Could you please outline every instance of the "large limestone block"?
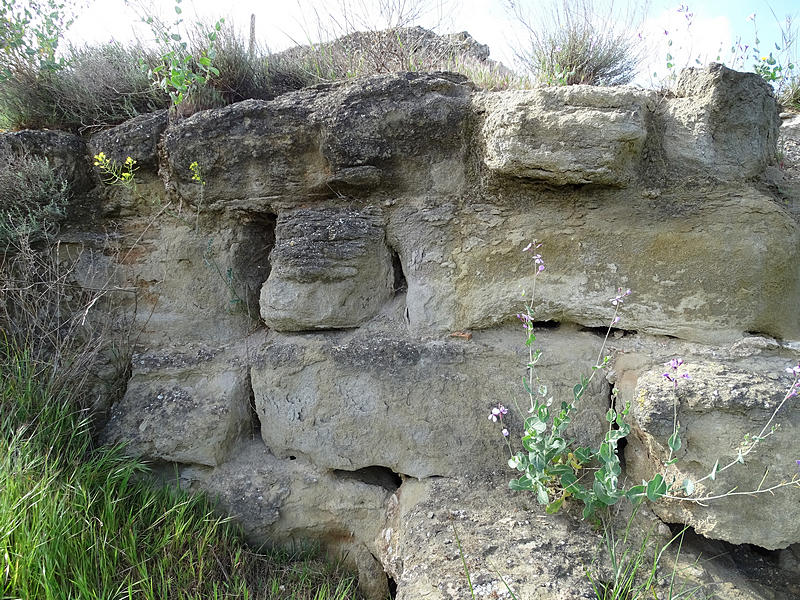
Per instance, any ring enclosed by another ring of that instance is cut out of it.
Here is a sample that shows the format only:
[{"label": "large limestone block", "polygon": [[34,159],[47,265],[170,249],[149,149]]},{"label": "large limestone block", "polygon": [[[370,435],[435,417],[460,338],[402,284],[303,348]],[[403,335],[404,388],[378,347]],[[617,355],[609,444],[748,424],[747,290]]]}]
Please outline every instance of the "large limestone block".
[{"label": "large limestone block", "polygon": [[270,454],[261,441],[256,439],[238,446],[230,460],[214,469],[187,467],[180,471],[180,484],[190,490],[207,492],[219,503],[220,508],[233,517],[242,527],[250,542],[255,546],[266,544],[304,544],[311,540],[318,541],[325,550],[343,559],[359,573],[359,587],[368,600],[385,600],[388,596],[387,577],[374,555],[377,551],[376,542],[385,517],[385,504],[391,490],[375,483],[317,468],[301,460],[281,460]]},{"label": "large limestone block", "polygon": [[296,194],[318,186],[325,181],[327,167],[319,150],[318,127],[310,123],[308,117],[312,107],[309,92],[297,97],[288,93],[283,101],[248,100],[221,108],[199,112],[167,129],[164,140],[169,176],[181,195],[199,204],[201,187],[191,181],[190,163],[197,162],[207,183],[202,189],[204,203],[212,207],[216,201],[264,198],[284,194]]},{"label": "large limestone block", "polygon": [[[93,135],[89,140],[88,145],[92,156],[102,152],[112,161],[119,165],[123,165],[127,157],[134,158],[137,169],[145,169],[151,171],[157,171],[159,161],[158,144],[167,126],[168,120],[167,110],[161,110],[152,113],[140,115],[121,124]],[[140,172],[135,175],[140,178],[143,173]]]},{"label": "large limestone block", "polygon": [[[682,447],[675,455],[679,460],[669,472],[679,487],[685,477],[695,481],[711,473],[717,459],[722,467],[737,458],[737,449],[746,447],[745,440],[760,433],[783,398],[792,379],[782,369],[792,363],[785,359],[751,358],[748,362],[732,364],[687,358],[678,373],[689,372],[691,380],[679,378],[677,392],[662,374],[670,369],[661,364],[640,373],[638,377],[625,377],[619,385],[624,400],[631,402],[633,432],[626,447],[627,471],[632,480],[650,479],[669,454],[667,441],[673,430],[673,406],[677,407]],[[685,501],[660,501],[652,507],[664,521],[688,524],[704,536],[737,544],[752,544],[769,549],[785,548],[800,541],[800,487],[777,489],[774,494],[736,495],[699,504]],[[694,497],[715,496],[731,490],[745,492],[768,487],[798,475],[800,420],[795,397],[786,403],[774,422],[780,426],[738,464],[697,486]]]},{"label": "large limestone block", "polygon": [[135,303],[138,341],[149,348],[189,342],[212,342],[222,345],[245,336],[257,327],[259,291],[269,272],[268,254],[273,243],[273,223],[265,221],[218,222],[213,229],[207,229],[205,219],[197,220],[191,211],[185,210],[182,215],[164,216],[157,222],[149,218],[126,220],[119,240],[118,271],[124,280],[123,287],[136,290]]},{"label": "large limestone block", "polygon": [[667,98],[659,110],[663,125],[663,147],[666,159],[677,173],[699,173],[704,176],[728,180],[750,178],[762,172],[768,163],[775,162],[777,141],[780,122],[776,101],[769,85],[758,74],[737,72],[720,64],[712,63],[708,67],[684,69],[677,83],[674,98]]},{"label": "large limestone block", "polygon": [[197,161],[206,180],[203,202],[212,207],[217,203],[262,211],[277,202],[294,206],[313,198],[399,187],[443,193],[457,193],[463,190],[467,131],[466,122],[470,112],[469,98],[473,88],[462,75],[402,73],[363,78],[350,82],[323,84],[283,95],[271,101],[249,100],[218,109],[202,111],[167,129],[164,140],[170,180],[181,195],[196,204],[200,201],[200,187],[191,181],[190,163]]},{"label": "large limestone block", "polygon": [[217,350],[197,346],[175,351],[163,351],[133,355],[133,373],[123,398],[111,407],[111,417],[102,434],[105,443],[125,443],[127,452],[153,460],[168,461],[216,466],[225,461],[231,448],[240,435],[251,427],[249,378],[247,366],[234,355],[217,354]]},{"label": "large limestone block", "polygon": [[[590,572],[598,583],[611,581],[611,563],[602,532],[580,518],[578,507],[567,502],[561,513],[547,516],[528,494],[510,492],[502,476],[474,477],[467,474],[460,479],[406,480],[389,502],[386,525],[381,534],[379,557],[397,585],[396,600],[461,600],[472,597],[462,561],[466,563],[475,598],[511,598],[506,583],[517,599],[562,600],[597,597],[586,574]],[[662,553],[649,597],[668,598],[696,587],[696,598],[710,594],[721,600],[794,599],[800,583],[794,573],[761,564],[757,575],[726,560],[731,548],[695,548],[688,535],[682,542],[675,572],[677,543]],[[638,575],[649,576],[653,557],[673,534],[648,511],[642,508],[631,528],[628,544],[621,543],[625,525],[624,511],[607,521],[618,537],[617,557],[633,561],[644,534],[650,534]],[[758,561],[758,555],[742,547],[732,553],[745,564]]]},{"label": "large limestone block", "polygon": [[350,84],[332,87],[321,100],[313,118],[321,127],[322,151],[329,163],[333,175],[331,183],[336,190],[352,170],[369,166],[377,169],[377,183],[372,189],[389,187],[441,194],[463,192],[465,160],[467,153],[467,121],[470,114],[470,97],[475,87],[462,76],[451,73],[397,73],[359,79]]},{"label": "large limestone block", "polygon": [[800,316],[795,308],[800,301],[800,228],[787,210],[761,191],[744,185],[736,188],[717,187],[661,190],[651,198],[631,190],[594,190],[590,196],[573,190],[553,191],[529,190],[507,191],[503,204],[472,203],[465,205],[420,198],[397,207],[390,215],[386,234],[399,256],[408,285],[407,304],[410,327],[422,334],[490,327],[510,319],[522,308],[522,291],[532,292],[534,263],[522,249],[534,238],[540,241],[546,269],[536,282],[536,319],[570,321],[597,328],[610,324],[615,307],[609,302],[619,287],[632,289],[617,327],[713,343],[734,341],[745,332],[758,332],[789,339],[800,337]]},{"label": "large limestone block", "polygon": [[[291,335],[271,334],[251,372],[257,414],[260,418],[262,439],[277,457],[304,456],[320,467],[349,470],[380,466],[414,477],[457,474],[469,470],[485,470],[505,465],[509,456],[499,426],[487,418],[492,407],[501,402],[511,410],[505,422],[511,431],[510,440],[519,439],[529,401],[522,384],[528,357],[521,330],[507,328],[496,331],[476,332],[471,340],[448,339],[420,342],[395,330],[366,330],[335,334]],[[596,335],[564,329],[539,333],[544,353],[537,372],[557,403],[571,396],[571,390],[581,374],[590,373],[601,342]],[[570,433],[586,444],[595,444],[603,436],[609,399],[609,386],[602,377],[596,377],[581,407],[583,417]]]},{"label": "large limestone block", "polygon": [[533,90],[518,90],[485,94],[477,100],[478,109],[486,111],[482,134],[485,144],[484,164],[492,171],[502,175],[539,180],[558,185],[581,184],[626,185],[635,175],[647,134],[648,105],[653,94],[624,88],[603,88],[591,86],[571,86],[560,88],[548,88]]},{"label": "large limestone block", "polygon": [[270,255],[271,273],[261,292],[261,314],[267,326],[282,331],[354,327],[375,315],[384,303],[392,297],[394,277],[391,255],[386,245],[381,212],[369,207],[363,209],[333,208],[298,209],[281,213],[277,219],[275,247]]}]

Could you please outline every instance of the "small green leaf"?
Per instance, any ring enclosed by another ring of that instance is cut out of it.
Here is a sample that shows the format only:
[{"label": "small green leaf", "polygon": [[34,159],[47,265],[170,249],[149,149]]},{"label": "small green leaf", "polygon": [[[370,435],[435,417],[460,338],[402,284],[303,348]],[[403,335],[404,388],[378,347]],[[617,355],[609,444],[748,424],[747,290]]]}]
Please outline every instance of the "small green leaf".
[{"label": "small green leaf", "polygon": [[537,491],[537,500],[539,504],[546,505],[549,503],[549,496],[545,488],[539,485]]},{"label": "small green leaf", "polygon": [[176,33],[172,33],[170,36],[170,38],[174,41],[181,41],[181,38],[180,34]]},{"label": "small green leaf", "polygon": [[607,462],[610,460],[613,453],[608,443],[605,442],[600,445],[599,452],[600,461]]},{"label": "small green leaf", "polygon": [[545,508],[547,514],[556,514],[560,509],[564,501],[564,496],[554,501],[547,505],[546,510]]},{"label": "small green leaf", "polygon": [[677,429],[670,437],[668,441],[669,448],[674,452],[677,451],[681,448],[681,440],[679,436],[679,432]]},{"label": "small green leaf", "polygon": [[639,502],[643,500],[646,493],[646,487],[643,485],[638,485],[630,488],[624,495],[632,502]]},{"label": "small green leaf", "polygon": [[694,482],[690,479],[686,478],[683,482],[682,486],[685,491],[687,495],[691,496],[694,492],[695,488],[695,486]]},{"label": "small green leaf", "polygon": [[592,459],[593,453],[591,449],[587,447],[580,447],[575,449],[573,453],[578,462],[582,464],[586,464]]},{"label": "small green leaf", "polygon": [[665,494],[667,490],[666,484],[661,474],[656,474],[651,481],[647,482],[646,495],[650,501],[655,502]]},{"label": "small green leaf", "polygon": [[512,490],[519,491],[532,490],[533,488],[532,482],[526,477],[521,477],[518,479],[514,479],[509,482],[509,486]]},{"label": "small green leaf", "polygon": [[182,9],[177,5],[174,7],[176,14],[180,14],[182,13]]},{"label": "small green leaf", "polygon": [[613,409],[609,409],[606,414],[605,418],[607,422],[612,423],[616,418],[616,414],[614,410]]}]

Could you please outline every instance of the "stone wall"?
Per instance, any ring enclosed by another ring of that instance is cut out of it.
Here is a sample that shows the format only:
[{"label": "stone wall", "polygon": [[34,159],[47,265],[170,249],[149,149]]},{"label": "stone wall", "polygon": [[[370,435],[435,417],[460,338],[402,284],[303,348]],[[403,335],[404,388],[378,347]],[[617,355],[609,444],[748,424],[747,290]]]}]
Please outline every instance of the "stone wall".
[{"label": "stone wall", "polygon": [[[547,267],[536,283],[537,338],[544,350],[539,373],[557,399],[569,393],[580,373],[590,372],[615,309],[609,301],[619,287],[632,290],[608,343],[615,362],[587,391],[570,435],[590,445],[602,439],[608,406],[631,401],[633,429],[625,447],[626,476],[633,482],[650,477],[664,458],[672,421],[671,388],[661,375],[664,362],[681,355],[693,379],[681,382],[678,413],[685,439],[676,476],[700,476],[764,423],[792,380],[783,371],[800,358],[800,232],[792,198],[779,194],[770,177],[780,122],[771,90],[759,77],[716,66],[684,71],[674,93],[584,86],[486,93],[455,74],[395,74],[309,88],[266,101],[250,100],[173,122],[165,112],[147,115],[85,139],[50,131],[5,134],[10,143],[50,156],[76,184],[75,216],[61,237],[83,253],[83,285],[100,279],[136,291],[137,346],[126,394],[112,406],[102,436],[180,475],[180,486],[213,493],[256,542],[314,537],[352,560],[369,598],[383,598],[392,579],[398,598],[464,598],[468,593],[452,531],[457,526],[479,598],[506,595],[501,573],[520,597],[575,598],[590,590],[583,568],[601,558],[597,534],[574,510],[547,517],[531,497],[506,490],[508,449],[487,414],[496,403],[525,405],[522,384],[527,355],[515,316],[534,283],[534,267],[522,248],[536,238]],[[800,489],[784,488],[769,497],[736,496],[708,505],[660,502],[637,517],[657,540],[672,537],[665,524],[688,524],[704,538],[770,550],[785,568],[758,578],[730,563],[696,563],[688,577],[726,598],[779,598],[800,592],[800,583],[789,575],[800,553]],[[800,458],[800,414],[793,399],[779,417],[781,426],[741,468],[732,469],[707,492],[754,489],[768,468],[768,483],[792,478]],[[135,189],[102,186],[88,156],[100,151],[119,163],[131,155],[138,165]],[[98,231],[110,231],[116,255],[98,248]],[[508,422],[517,439],[525,416],[512,409]],[[194,182],[188,165],[197,161],[207,185]]]}]

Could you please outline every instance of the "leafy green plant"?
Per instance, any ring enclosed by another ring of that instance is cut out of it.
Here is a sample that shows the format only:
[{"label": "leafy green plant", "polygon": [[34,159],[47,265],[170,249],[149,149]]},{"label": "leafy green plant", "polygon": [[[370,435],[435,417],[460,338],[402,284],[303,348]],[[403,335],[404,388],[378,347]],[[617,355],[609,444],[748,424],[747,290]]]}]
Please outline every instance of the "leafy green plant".
[{"label": "leafy green plant", "polygon": [[171,23],[167,24],[152,15],[144,17],[145,22],[149,25],[162,54],[158,65],[147,69],[148,75],[156,86],[168,94],[174,107],[179,106],[189,95],[198,95],[208,82],[210,76],[218,76],[221,72],[212,64],[216,57],[215,43],[224,23],[224,19],[219,19],[210,30],[204,33],[205,43],[198,52],[194,53],[190,50],[189,43],[181,32],[182,16],[181,0],[175,0],[174,9],[177,18]]},{"label": "leafy green plant", "polygon": [[796,80],[800,73],[795,72],[795,62],[792,58],[795,54],[795,46],[797,39],[797,31],[793,25],[791,17],[787,17],[783,23],[777,18],[773,10],[772,14],[779,28],[781,35],[780,42],[774,42],[774,49],[767,51],[763,47],[762,42],[759,37],[756,12],[749,17],[753,25],[754,42],[751,49],[752,65],[753,71],[760,75],[766,81],[775,86],[776,92],[780,95],[791,81]]},{"label": "leafy green plant", "polygon": [[73,24],[76,13],[76,3],[63,0],[0,0],[0,83],[12,78],[16,70],[34,65],[39,71],[56,71],[66,64],[64,58],[57,55],[57,51],[62,35]]}]

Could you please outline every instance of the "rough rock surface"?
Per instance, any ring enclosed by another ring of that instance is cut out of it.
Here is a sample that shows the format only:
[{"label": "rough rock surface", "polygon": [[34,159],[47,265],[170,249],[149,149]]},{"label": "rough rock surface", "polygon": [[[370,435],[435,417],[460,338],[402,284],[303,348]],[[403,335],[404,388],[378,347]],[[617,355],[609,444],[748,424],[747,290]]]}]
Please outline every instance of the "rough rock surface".
[{"label": "rough rock surface", "polygon": [[424,191],[462,191],[464,178],[465,128],[472,88],[463,77],[450,74],[427,75],[407,73],[362,79],[350,84],[324,84],[284,95],[271,101],[249,100],[216,110],[200,112],[168,129],[164,139],[170,176],[181,194],[197,203],[198,186],[192,185],[189,165],[197,160],[208,182],[203,192],[213,203],[224,202],[229,208],[242,205],[263,210],[280,201],[294,202],[303,197],[326,197],[337,191],[336,182],[361,167],[374,167],[373,177],[380,177],[378,189],[395,186]]},{"label": "rough rock surface", "polygon": [[[686,477],[695,482],[713,472],[717,459],[721,468],[736,460],[738,451],[745,453],[743,462],[697,485],[692,497],[700,498],[719,495],[735,489],[739,494],[701,504],[686,502],[660,502],[653,508],[666,522],[690,524],[699,534],[737,544],[748,543],[771,549],[785,548],[800,538],[800,506],[797,457],[800,426],[796,398],[789,398],[774,420],[770,420],[788,391],[793,378],[781,372],[786,360],[760,358],[732,364],[688,359],[678,373],[690,373],[691,379],[680,379],[675,390],[662,374],[673,370],[662,365],[646,370],[637,378],[635,387],[621,386],[623,398],[631,402],[634,430],[626,450],[629,476],[634,480],[650,479],[670,453],[666,442],[673,430],[675,408],[683,446],[674,454],[679,460],[669,472],[679,487]],[[770,487],[795,478],[797,485],[776,490],[771,494],[741,495],[746,492]],[[767,438],[753,446],[752,439],[763,431]],[[763,519],[767,503],[772,518]]]},{"label": "rough rock surface", "polygon": [[281,331],[354,327],[374,316],[393,294],[394,275],[391,256],[386,246],[382,215],[370,207],[359,211],[345,208],[317,209],[300,209],[281,213],[276,224],[276,241],[270,257],[271,269],[270,275],[261,292],[261,316],[269,327]]},{"label": "rough rock surface", "polygon": [[775,161],[775,145],[780,124],[776,102],[769,86],[761,77],[753,73],[739,73],[719,64],[711,64],[706,69],[696,68],[685,69],[678,80],[675,93],[677,97],[668,101],[665,107],[666,123],[663,135],[663,146],[667,159],[677,166],[721,179],[746,179],[760,174],[766,166]]},{"label": "rough rock surface", "polygon": [[388,595],[387,579],[380,564],[375,557],[380,525],[383,521],[386,501],[390,491],[378,479],[360,478],[323,470],[301,460],[280,460],[271,455],[259,439],[242,443],[233,459],[216,469],[186,468],[181,471],[179,480],[182,486],[191,490],[202,490],[217,499],[226,513],[234,516],[243,527],[249,540],[257,546],[267,543],[302,544],[310,538],[321,542],[332,552],[340,555],[361,574],[360,589],[368,598],[384,600]]},{"label": "rough rock surface", "polygon": [[[476,480],[470,478],[406,481],[388,503],[388,520],[380,539],[380,556],[397,585],[397,600],[453,600],[472,597],[461,558],[466,562],[475,598],[512,598],[509,587],[517,599],[564,600],[595,597],[587,572],[599,583],[611,581],[610,559],[603,535],[579,517],[578,511],[548,515],[528,497],[510,492],[502,479],[495,475]],[[707,557],[726,554],[715,547],[695,547],[687,535],[676,563],[675,548],[665,550],[659,565],[653,591],[666,598],[674,566],[676,577],[673,591],[695,590],[702,598],[704,593],[731,600],[766,598],[790,600],[800,587],[800,581],[793,573],[774,567],[758,574],[754,568],[743,577],[722,560]],[[632,527],[632,545],[638,547],[644,534],[652,536],[645,552],[645,569],[650,570],[652,552],[663,547],[674,534],[645,510],[640,512]],[[753,563],[759,559],[757,554],[743,550],[740,559]],[[614,523],[615,528],[624,528],[625,515],[618,515]],[[781,588],[772,586],[778,579],[787,583]]]},{"label": "rough rock surface", "polygon": [[[109,160],[119,165],[123,164],[129,156],[136,161],[136,167],[140,169],[157,170],[159,160],[157,145],[168,124],[168,118],[167,109],[136,117],[120,125],[101,132],[93,136],[89,142],[89,150],[93,156],[101,152],[105,154]],[[142,173],[136,173],[140,177]]]},{"label": "rough rock surface", "polygon": [[[395,327],[340,335],[271,335],[252,370],[252,384],[264,442],[278,456],[302,455],[321,467],[354,470],[378,465],[417,478],[435,475],[451,475],[489,468],[505,462],[500,426],[487,420],[491,407],[500,402],[510,407],[521,406],[506,422],[515,435],[521,432],[522,416],[528,402],[521,380],[528,357],[519,331],[476,332],[471,340],[452,339],[418,342]],[[601,340],[588,333],[543,330],[539,335],[546,350],[537,372],[555,398],[566,396],[581,374],[591,371]],[[608,408],[610,390],[603,378],[596,378],[583,403],[586,420],[571,432],[586,444],[595,444],[603,437],[602,416]]]},{"label": "rough rock surface", "polygon": [[[374,65],[377,72],[403,70],[412,61],[424,64],[470,59],[482,62],[487,61],[490,53],[489,47],[476,41],[468,32],[463,32],[442,36],[418,26],[413,27],[397,28],[381,31],[366,31],[352,33],[327,44],[319,44],[312,46],[298,46],[276,54],[273,59],[279,63],[283,58],[301,62],[314,60],[321,55],[330,57],[334,62],[337,58],[357,66],[367,60],[380,61],[381,65]],[[397,63],[404,60],[404,64]]]},{"label": "rough rock surface", "polygon": [[[468,595],[449,517],[455,521],[482,597],[504,597],[498,569],[523,597],[574,598],[590,593],[583,572],[598,555],[598,537],[585,522],[541,515],[529,496],[507,492],[506,478],[489,472],[505,465],[507,448],[488,411],[500,401],[509,407],[510,442],[517,444],[528,402],[521,385],[528,358],[515,317],[523,300],[534,297],[537,343],[545,351],[536,369],[557,403],[568,395],[579,374],[589,372],[616,309],[610,302],[619,288],[631,289],[605,348],[618,357],[611,370],[599,372],[569,435],[594,446],[604,431],[611,383],[635,406],[623,477],[635,482],[660,464],[671,414],[660,366],[676,354],[697,366],[678,408],[685,441],[680,468],[700,476],[766,417],[784,380],[769,376],[800,360],[800,213],[795,173],[774,163],[777,116],[771,91],[755,77],[715,66],[685,73],[675,94],[582,88],[485,94],[457,75],[409,73],[378,76],[298,90],[268,101],[251,100],[170,123],[161,135],[159,115],[123,125],[94,139],[120,147],[103,149],[111,157],[137,153],[145,175],[131,192],[74,187],[94,226],[72,223],[69,253],[78,256],[82,241],[108,236],[113,246],[77,263],[76,283],[110,285],[136,312],[138,353],[126,396],[114,405],[106,435],[171,469],[178,462],[185,486],[211,491],[244,522],[256,541],[313,535],[335,551],[353,557],[371,600],[383,599],[387,584],[382,567],[395,577],[398,598],[454,598]],[[799,594],[783,566],[797,565],[797,488],[754,502],[742,497],[707,507],[658,503],[656,513],[676,528],[687,522],[703,535],[704,555],[729,557],[688,567],[687,579],[709,586],[720,598],[781,598]],[[752,487],[769,465],[770,477],[789,478],[795,471],[797,418],[787,409],[780,429],[746,460],[753,471],[726,470],[717,483]],[[48,132],[21,132],[13,137],[63,141],[59,149],[91,183],[90,159],[81,139]],[[534,280],[535,263],[521,248],[536,238],[546,269]],[[207,185],[192,181],[189,164],[198,161]],[[663,544],[668,529],[645,514]],[[384,503],[404,477],[396,499]]]},{"label": "rough rock surface", "polygon": [[421,333],[490,327],[508,320],[520,309],[520,291],[532,289],[534,270],[530,258],[520,251],[532,239],[540,240],[547,269],[537,284],[537,319],[575,322],[599,328],[610,323],[614,308],[609,302],[617,286],[633,289],[634,295],[619,327],[714,343],[735,341],[745,330],[788,338],[800,336],[800,318],[787,299],[800,296],[800,275],[796,266],[800,260],[800,227],[787,211],[755,188],[709,186],[686,190],[659,190],[653,199],[640,192],[597,190],[585,195],[572,191],[512,190],[503,195],[503,203],[475,202],[467,205],[424,199],[411,201],[391,212],[387,237],[398,252],[408,284],[407,304],[411,326]]},{"label": "rough rock surface", "polygon": [[200,348],[180,352],[133,355],[133,372],[124,397],[112,406],[110,418],[103,433],[103,441],[114,444],[125,440],[127,452],[162,461],[215,466],[224,463],[232,446],[243,433],[251,429],[250,388],[247,368],[234,356],[216,355],[217,349]]},{"label": "rough rock surface", "polygon": [[119,263],[114,276],[133,284],[138,291],[135,317],[141,328],[139,335],[142,343],[154,349],[189,342],[211,343],[221,345],[243,338],[257,328],[258,296],[261,286],[269,273],[268,256],[274,240],[274,226],[269,218],[238,221],[230,225],[198,228],[199,220],[193,211],[185,209],[182,213],[172,212],[155,222],[150,219],[130,219],[125,222],[118,240]]},{"label": "rough rock surface", "polygon": [[538,180],[557,185],[592,183],[624,187],[634,175],[647,134],[648,103],[652,103],[654,94],[622,88],[608,89],[582,85],[534,90],[521,90],[484,94],[481,100],[485,102],[486,117],[483,126],[483,136],[486,141],[485,165],[498,174]]}]

